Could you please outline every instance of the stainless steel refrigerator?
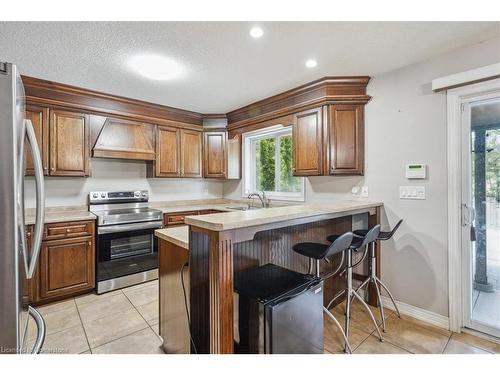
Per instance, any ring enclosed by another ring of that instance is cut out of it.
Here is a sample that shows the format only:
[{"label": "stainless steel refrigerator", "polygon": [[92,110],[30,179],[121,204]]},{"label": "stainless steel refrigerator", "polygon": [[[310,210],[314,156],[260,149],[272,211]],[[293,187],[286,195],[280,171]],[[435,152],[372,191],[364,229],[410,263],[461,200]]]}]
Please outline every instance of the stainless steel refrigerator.
[{"label": "stainless steel refrigerator", "polygon": [[[33,307],[24,305],[22,300],[24,287],[26,280],[32,278],[35,272],[40,252],[44,220],[44,185],[42,164],[34,130],[30,121],[25,119],[25,93],[21,78],[14,64],[0,62],[0,125],[1,129],[0,146],[0,313],[0,353],[40,353],[45,336],[45,323],[40,313]],[[35,172],[36,196],[36,218],[31,250],[28,254],[25,232],[24,206],[25,146],[30,149]]]}]

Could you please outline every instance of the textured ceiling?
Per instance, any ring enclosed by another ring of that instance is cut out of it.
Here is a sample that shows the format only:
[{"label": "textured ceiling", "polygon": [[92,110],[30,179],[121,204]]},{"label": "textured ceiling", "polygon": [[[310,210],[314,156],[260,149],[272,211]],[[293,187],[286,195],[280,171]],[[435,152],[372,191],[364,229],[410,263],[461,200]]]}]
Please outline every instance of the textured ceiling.
[{"label": "textured ceiling", "polygon": [[[157,103],[205,113],[227,112],[255,101],[327,75],[375,75],[441,54],[463,46],[491,38],[500,34],[500,23],[460,22],[302,22],[298,23],[284,22],[260,23],[266,34],[260,39],[252,39],[248,33],[252,23],[240,22],[152,22],[56,23],[0,22],[0,60],[16,63],[23,74]],[[142,77],[130,70],[127,64],[128,58],[141,53],[161,54],[176,60],[185,67],[185,75],[169,81],[153,81]],[[317,58],[318,66],[313,69],[305,68],[304,63],[307,58]]]}]

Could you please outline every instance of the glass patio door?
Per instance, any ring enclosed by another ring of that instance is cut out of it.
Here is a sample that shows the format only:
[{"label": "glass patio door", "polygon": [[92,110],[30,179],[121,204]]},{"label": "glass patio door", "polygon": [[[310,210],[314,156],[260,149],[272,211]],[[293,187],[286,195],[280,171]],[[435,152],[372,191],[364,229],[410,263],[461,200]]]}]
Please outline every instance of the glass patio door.
[{"label": "glass patio door", "polygon": [[463,231],[462,244],[463,276],[464,326],[500,338],[500,93],[495,93],[472,99],[463,105],[463,151],[462,170],[463,185],[462,190],[462,225]]}]

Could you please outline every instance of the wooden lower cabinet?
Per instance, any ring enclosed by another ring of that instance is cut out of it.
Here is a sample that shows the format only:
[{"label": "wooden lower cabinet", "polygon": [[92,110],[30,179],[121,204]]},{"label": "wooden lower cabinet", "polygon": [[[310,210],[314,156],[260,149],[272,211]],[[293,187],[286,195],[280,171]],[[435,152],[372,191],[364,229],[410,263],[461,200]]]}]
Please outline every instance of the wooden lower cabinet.
[{"label": "wooden lower cabinet", "polygon": [[[53,223],[45,225],[43,239],[36,271],[33,278],[24,282],[23,289],[23,303],[38,305],[70,297],[92,291],[95,286],[95,242],[94,238],[95,228],[95,221],[76,221],[74,222]],[[28,225],[26,232],[28,251],[31,252],[31,245],[33,234],[33,225]]]},{"label": "wooden lower cabinet", "polygon": [[72,295],[80,292],[89,291],[93,289],[95,285],[95,259],[94,242],[92,237],[77,238],[54,240],[43,242],[39,262],[39,271],[40,275],[39,292],[40,299],[47,299]]}]

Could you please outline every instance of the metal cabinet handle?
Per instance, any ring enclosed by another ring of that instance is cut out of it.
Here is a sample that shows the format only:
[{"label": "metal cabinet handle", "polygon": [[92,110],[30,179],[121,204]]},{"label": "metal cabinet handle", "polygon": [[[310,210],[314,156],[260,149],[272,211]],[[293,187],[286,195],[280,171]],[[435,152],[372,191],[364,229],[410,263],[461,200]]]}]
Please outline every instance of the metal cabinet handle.
[{"label": "metal cabinet handle", "polygon": [[31,354],[39,354],[42,348],[45,339],[46,333],[46,327],[45,322],[41,314],[33,307],[29,306],[28,309],[29,315],[34,319],[37,326],[37,338],[33,347]]}]

